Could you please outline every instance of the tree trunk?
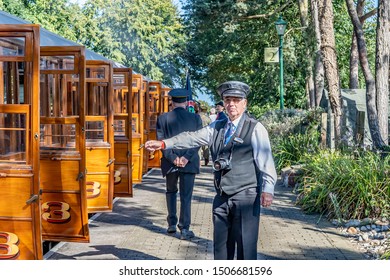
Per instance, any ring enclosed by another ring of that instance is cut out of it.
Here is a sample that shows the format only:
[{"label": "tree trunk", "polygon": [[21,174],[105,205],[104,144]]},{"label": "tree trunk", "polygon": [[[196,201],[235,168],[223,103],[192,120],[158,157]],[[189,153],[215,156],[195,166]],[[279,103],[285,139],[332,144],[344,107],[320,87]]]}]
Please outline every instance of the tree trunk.
[{"label": "tree trunk", "polygon": [[[352,35],[351,53],[350,58],[350,77],[349,88],[352,89],[356,89],[360,88],[359,83],[359,56],[356,36],[354,31],[353,30]],[[359,18],[363,15],[363,11],[365,3],[365,0],[358,0],[357,4],[357,8],[356,8]]]},{"label": "tree trunk", "polygon": [[341,98],[339,74],[337,62],[337,58],[333,22],[334,20],[332,0],[317,0],[319,24],[321,33],[321,46],[322,60],[324,65],[326,78],[328,83],[330,104],[334,116],[335,138],[336,148],[340,142],[341,128],[341,123],[340,123],[342,111],[341,110]]},{"label": "tree trunk", "polygon": [[314,29],[316,41],[316,53],[314,71],[315,102],[315,106],[318,107],[322,98],[324,89],[324,68],[321,57],[322,57],[321,52],[321,37],[318,16],[318,8],[316,0],[311,0],[311,10]]},{"label": "tree trunk", "polygon": [[385,144],[382,139],[379,129],[378,117],[377,113],[376,102],[376,89],[374,76],[373,76],[369,67],[367,56],[367,51],[362,26],[356,11],[353,0],[346,0],[348,11],[352,21],[357,39],[359,56],[360,62],[365,79],[366,83],[366,91],[367,113],[368,121],[374,148],[381,149],[385,148]]},{"label": "tree trunk", "polygon": [[[304,31],[305,42],[306,46],[306,57],[311,58],[312,56],[309,40],[310,36],[309,34],[310,32],[308,28],[309,23],[308,12],[308,0],[299,0],[300,21]],[[307,107],[310,108],[315,108],[315,91],[314,87],[313,66],[313,61],[309,58],[306,66],[306,85]]]},{"label": "tree trunk", "polygon": [[380,0],[378,4],[377,30],[376,49],[376,78],[377,108],[380,133],[385,144],[388,144],[388,116],[389,94],[389,67],[390,45],[389,39],[390,37],[390,2],[387,0]]}]

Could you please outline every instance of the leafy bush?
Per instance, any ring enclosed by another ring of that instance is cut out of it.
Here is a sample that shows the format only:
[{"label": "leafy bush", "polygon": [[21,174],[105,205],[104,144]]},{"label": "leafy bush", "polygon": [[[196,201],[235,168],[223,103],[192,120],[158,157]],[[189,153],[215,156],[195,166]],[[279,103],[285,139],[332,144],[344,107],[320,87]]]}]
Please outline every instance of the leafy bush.
[{"label": "leafy bush", "polygon": [[304,158],[307,157],[307,153],[317,153],[319,150],[319,131],[314,130],[307,134],[290,134],[284,137],[280,137],[276,143],[273,148],[273,153],[275,161],[275,165],[278,172],[284,167],[298,164],[303,163]]},{"label": "leafy bush", "polygon": [[390,155],[382,155],[372,151],[360,151],[345,147],[341,150],[333,151],[320,149],[320,135],[319,131],[322,109],[304,111],[287,109],[282,111],[278,110],[265,113],[259,119],[268,130],[275,160],[276,167],[278,171],[287,166],[298,164],[302,166],[301,172],[298,178],[298,186],[296,190],[298,194],[297,204],[301,206],[305,212],[327,214],[329,218],[336,218],[340,220],[359,219],[368,217],[375,218],[390,218]]},{"label": "leafy bush", "polygon": [[390,218],[390,156],[384,157],[374,152],[364,152],[352,154],[347,154],[337,151],[322,150],[317,154],[312,154],[304,160],[303,174],[299,180],[300,183],[298,189],[299,194],[297,203],[302,206],[303,211],[310,212],[326,213],[329,218],[336,218],[340,220],[357,219],[361,219],[366,217],[377,218]]},{"label": "leafy bush", "polygon": [[269,135],[274,155],[276,168],[278,172],[284,167],[300,163],[305,153],[316,153],[319,149],[319,141],[320,135],[319,128],[321,109],[304,111],[302,110],[297,110],[287,109],[283,111],[279,110],[268,112],[260,118],[260,122],[267,128]]}]

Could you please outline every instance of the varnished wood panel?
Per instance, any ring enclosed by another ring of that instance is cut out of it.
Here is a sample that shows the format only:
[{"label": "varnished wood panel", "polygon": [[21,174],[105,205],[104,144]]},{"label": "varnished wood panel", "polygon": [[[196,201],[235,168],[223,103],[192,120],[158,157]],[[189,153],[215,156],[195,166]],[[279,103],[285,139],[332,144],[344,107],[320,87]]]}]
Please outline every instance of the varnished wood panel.
[{"label": "varnished wood panel", "polygon": [[[149,152],[148,163],[148,167],[151,168],[159,168],[160,166],[160,160],[162,156],[162,155],[161,151],[156,151],[154,152]],[[151,130],[149,134],[150,135],[150,139],[157,139],[156,130]]]},{"label": "varnished wood panel", "polygon": [[[50,241],[89,242],[88,218],[86,192],[86,162],[85,149],[86,141],[85,137],[86,123],[85,103],[86,73],[85,48],[81,46],[64,47],[41,47],[41,56],[53,57],[53,63],[60,58],[65,62],[74,64],[68,69],[45,69],[41,74],[41,107],[45,108],[41,113],[41,126],[47,128],[47,136],[41,140],[40,161],[40,184],[42,192],[41,207],[42,239]],[[67,58],[70,56],[74,58],[73,62]]]},{"label": "varnished wood panel", "polygon": [[[31,203],[28,202],[31,197],[33,182],[32,177],[8,177],[4,178],[0,178],[0,260],[8,259],[21,260],[37,259],[36,253],[37,245],[41,251],[41,244],[36,244],[34,236],[35,226],[40,224],[39,217],[35,217],[33,209],[38,206],[39,200],[38,198]],[[37,219],[39,223],[34,223]]]},{"label": "varnished wood panel", "polygon": [[[0,133],[0,193],[0,259],[34,260],[43,258],[40,220],[39,179],[39,136],[39,105],[39,47],[40,29],[39,25],[29,24],[14,25],[6,24],[0,26],[0,40],[2,46],[14,48],[9,43],[13,44],[9,38],[14,38],[18,43],[14,45],[15,55],[0,53],[0,69],[1,73],[0,84],[0,125],[2,129]],[[23,52],[19,52],[20,43],[23,45]]]},{"label": "varnished wood panel", "polygon": [[115,143],[115,163],[116,181],[114,185],[115,195],[117,197],[129,197],[133,196],[132,186],[130,183],[132,166],[129,166],[129,141],[121,140],[123,141],[117,140]]},{"label": "varnished wood panel", "polygon": [[33,234],[34,230],[31,220],[3,219],[5,218],[0,217],[0,260],[32,260],[37,258],[35,251],[36,244],[34,242],[34,238]]},{"label": "varnished wood panel", "polygon": [[141,144],[141,139],[140,135],[134,134],[133,133],[132,144],[132,173],[133,183],[138,183],[142,182],[142,165],[140,149],[139,148]]},{"label": "varnished wood panel", "polygon": [[92,147],[90,147],[87,142],[86,151],[86,168],[87,166],[86,177],[87,203],[88,213],[104,212],[112,210],[113,188],[110,187],[110,181],[111,177],[110,170],[110,164],[114,164],[110,160],[110,147],[100,147],[96,145]]},{"label": "varnished wood panel", "polygon": [[112,212],[112,193],[110,193],[109,182],[109,174],[107,171],[106,173],[102,172],[101,174],[91,174],[87,173],[86,183],[87,195],[87,204],[89,213],[104,212]]},{"label": "varnished wood panel", "polygon": [[5,178],[0,178],[0,217],[28,218],[32,219],[31,207],[25,203],[30,198],[32,191],[32,177],[29,178],[7,177]]},{"label": "varnished wood panel", "polygon": [[88,221],[85,221],[82,217],[82,213],[80,209],[81,202],[79,193],[70,191],[61,193],[53,192],[43,192],[42,197],[42,224],[43,238],[44,240],[59,241],[68,240],[66,241],[83,242],[89,242],[88,234]]}]

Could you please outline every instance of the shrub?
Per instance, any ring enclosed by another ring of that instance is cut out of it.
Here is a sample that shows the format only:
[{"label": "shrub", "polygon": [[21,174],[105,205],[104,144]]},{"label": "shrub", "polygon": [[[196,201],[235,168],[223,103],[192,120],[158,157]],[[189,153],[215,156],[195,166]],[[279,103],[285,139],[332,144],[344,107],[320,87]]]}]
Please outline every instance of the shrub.
[{"label": "shrub", "polygon": [[320,136],[319,127],[322,109],[310,110],[306,111],[300,110],[287,109],[285,110],[279,110],[268,112],[259,119],[268,131],[274,155],[276,168],[278,172],[284,167],[296,164],[301,163],[303,155],[307,153],[318,153]]},{"label": "shrub", "polygon": [[347,154],[337,151],[322,150],[317,154],[311,155],[304,160],[303,175],[300,177],[298,190],[299,194],[297,202],[305,212],[312,212],[327,213],[329,218],[336,218],[340,220],[357,219],[361,219],[366,217],[377,218],[389,218],[390,214],[390,179],[389,175],[390,169],[390,157],[386,157],[382,158],[379,154],[370,151],[351,154]]}]

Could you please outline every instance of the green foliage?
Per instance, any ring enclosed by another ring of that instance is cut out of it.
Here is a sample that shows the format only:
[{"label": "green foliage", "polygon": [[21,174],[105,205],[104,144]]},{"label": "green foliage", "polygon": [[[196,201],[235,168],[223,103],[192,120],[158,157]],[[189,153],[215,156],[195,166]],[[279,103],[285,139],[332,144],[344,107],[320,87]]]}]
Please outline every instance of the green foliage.
[{"label": "green foliage", "polygon": [[305,212],[327,213],[330,218],[337,218],[341,220],[346,220],[354,218],[361,219],[366,217],[379,218],[390,218],[390,156],[373,152],[352,151],[347,149],[333,152],[328,150],[321,150],[319,146],[319,133],[318,129],[322,110],[305,111],[286,110],[269,112],[263,115],[260,121],[265,125],[269,132],[277,169],[279,171],[284,167],[297,164],[303,166],[298,180],[299,184],[297,191],[299,195],[298,203]]},{"label": "green foliage", "polygon": [[312,154],[304,160],[303,174],[300,180],[298,205],[301,205],[304,211],[311,212],[327,213],[329,218],[338,218],[339,220],[360,219],[367,217],[376,218],[390,218],[390,179],[389,175],[390,167],[390,157],[383,157],[376,153],[371,152],[347,153],[347,154],[337,151],[323,150],[316,154]]},{"label": "green foliage", "polygon": [[[205,88],[205,93],[212,92],[216,98],[215,87],[221,82],[232,79],[237,79],[247,83],[251,86],[252,92],[248,98],[250,104],[254,106],[271,108],[279,103],[279,64],[265,64],[263,55],[265,47],[275,47],[280,46],[274,23],[279,15],[274,13],[276,9],[288,1],[248,1],[204,0],[186,0],[183,7],[187,32],[190,38],[187,45],[186,59],[189,63],[194,73],[194,84]],[[279,13],[287,22],[287,27],[284,39],[284,65],[285,103],[287,108],[306,108],[307,102],[305,82],[307,77],[306,66],[310,63],[314,63],[316,41],[312,26],[302,29],[297,1],[292,4]],[[344,0],[333,0],[333,5],[335,24],[336,45],[341,87],[348,88],[349,82],[349,61],[353,28],[346,7]],[[365,34],[369,55],[370,63],[373,67],[375,60],[375,17],[364,23]],[[256,19],[246,19],[245,16],[262,15]],[[361,84],[364,88],[364,78],[360,70]],[[307,49],[311,50],[311,56],[307,56]],[[366,3],[368,8],[371,3]]]},{"label": "green foliage", "polygon": [[184,70],[184,63],[181,57],[185,49],[184,45],[186,38],[178,12],[170,0],[115,0],[111,1],[97,0],[87,0],[81,9],[78,4],[73,4],[68,0],[33,0],[29,1],[17,0],[0,0],[0,5],[3,10],[29,21],[39,24],[43,27],[63,37],[81,44],[94,51],[116,62],[121,63],[154,80],[162,81],[166,86],[174,86],[175,82],[181,81],[181,75]]},{"label": "green foliage", "polygon": [[316,153],[319,151],[320,137],[319,126],[322,109],[304,111],[287,109],[288,110],[279,110],[267,112],[260,118],[260,122],[267,128],[272,146],[275,163],[277,171],[280,172],[282,168],[293,165],[302,163],[304,158],[308,154]]}]

